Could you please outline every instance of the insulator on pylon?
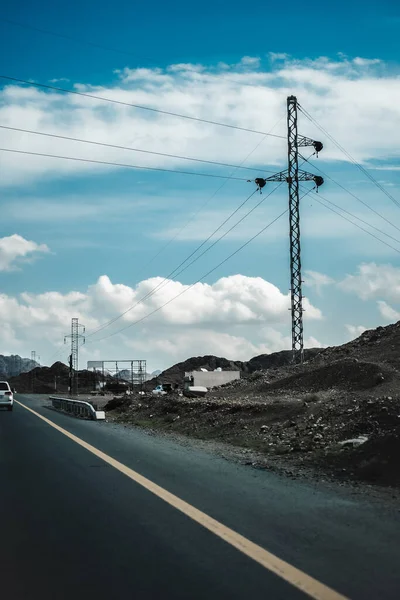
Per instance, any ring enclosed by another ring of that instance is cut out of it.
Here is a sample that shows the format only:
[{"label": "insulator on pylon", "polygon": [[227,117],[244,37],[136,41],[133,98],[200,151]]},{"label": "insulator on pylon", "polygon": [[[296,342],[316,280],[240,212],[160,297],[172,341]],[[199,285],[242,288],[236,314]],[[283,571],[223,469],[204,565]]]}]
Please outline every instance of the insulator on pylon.
[{"label": "insulator on pylon", "polygon": [[317,187],[317,191],[322,184],[323,186],[324,181],[323,177],[316,175],[314,177],[314,181]]},{"label": "insulator on pylon", "polygon": [[261,188],[263,188],[266,184],[266,180],[263,178],[257,178],[254,180],[257,186],[260,190],[261,192]]},{"label": "insulator on pylon", "polygon": [[323,149],[323,145],[322,142],[318,141],[314,141],[313,145],[317,155],[318,157],[318,153]]}]

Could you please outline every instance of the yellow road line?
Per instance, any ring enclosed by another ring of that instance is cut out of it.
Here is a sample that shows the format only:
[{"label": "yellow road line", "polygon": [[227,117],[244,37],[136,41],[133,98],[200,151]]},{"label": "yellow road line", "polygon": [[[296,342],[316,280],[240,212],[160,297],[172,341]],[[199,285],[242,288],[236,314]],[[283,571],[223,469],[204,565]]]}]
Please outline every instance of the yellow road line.
[{"label": "yellow road line", "polygon": [[196,508],[103,452],[53,422],[20,402],[16,401],[19,405],[36,416],[61,433],[125,475],[217,536],[241,552],[281,578],[296,588],[307,594],[315,600],[349,600],[342,595],[298,569],[226,526]]}]

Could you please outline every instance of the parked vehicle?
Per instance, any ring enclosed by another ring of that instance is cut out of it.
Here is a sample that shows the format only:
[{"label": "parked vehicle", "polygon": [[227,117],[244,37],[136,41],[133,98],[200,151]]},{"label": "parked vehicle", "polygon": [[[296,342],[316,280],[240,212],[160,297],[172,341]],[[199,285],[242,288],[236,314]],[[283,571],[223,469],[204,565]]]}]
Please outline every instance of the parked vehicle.
[{"label": "parked vehicle", "polygon": [[152,394],[157,395],[163,395],[167,394],[167,392],[164,388],[163,385],[158,385],[157,387],[152,390]]},{"label": "parked vehicle", "polygon": [[8,411],[13,411],[13,401],[14,403],[13,391],[10,386],[8,382],[0,381],[0,407],[4,407],[8,409]]},{"label": "parked vehicle", "polygon": [[204,397],[207,393],[208,389],[204,386],[185,386],[184,390],[183,391],[184,396],[189,397]]}]

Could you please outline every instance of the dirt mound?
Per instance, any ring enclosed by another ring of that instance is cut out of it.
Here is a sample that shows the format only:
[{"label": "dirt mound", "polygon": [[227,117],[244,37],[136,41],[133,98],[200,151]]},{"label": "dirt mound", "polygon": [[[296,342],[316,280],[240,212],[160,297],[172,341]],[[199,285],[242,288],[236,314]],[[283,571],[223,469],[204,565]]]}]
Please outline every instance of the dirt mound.
[{"label": "dirt mound", "polygon": [[146,389],[152,389],[157,383],[168,384],[178,384],[183,385],[184,373],[204,368],[209,371],[213,371],[217,368],[221,368],[226,371],[242,370],[244,364],[240,361],[234,361],[224,358],[211,355],[207,355],[205,356],[193,357],[174,365],[146,383]]},{"label": "dirt mound", "polygon": [[181,383],[184,372],[204,367],[211,370],[219,366],[224,369],[241,369],[243,378],[213,390],[204,398],[192,400],[177,396],[157,398],[151,395],[133,398],[130,402],[115,407],[114,413],[119,420],[154,429],[162,429],[202,439],[221,441],[240,448],[240,452],[251,458],[250,463],[268,468],[272,466],[298,473],[310,470],[319,477],[325,475],[386,485],[400,485],[400,471],[398,467],[400,443],[400,323],[366,332],[351,342],[339,347],[308,351],[305,355],[306,361],[301,365],[291,365],[291,352],[282,352],[255,357],[247,364],[214,357],[197,357],[176,365],[159,376],[162,383],[164,373],[172,378],[165,382]]},{"label": "dirt mound", "polygon": [[331,389],[337,389],[349,391],[364,390],[372,388],[384,381],[390,381],[396,375],[391,371],[384,369],[379,365],[372,363],[348,359],[338,361],[331,364],[310,368],[303,372],[292,375],[267,384],[263,383],[258,387],[258,391],[287,390],[307,393],[323,391]]},{"label": "dirt mound", "polygon": [[328,455],[327,462],[336,470],[340,469],[342,473],[346,473],[355,479],[362,480],[381,485],[400,486],[400,471],[399,467],[400,445],[400,433],[394,433],[387,435],[374,437],[355,449],[343,450],[339,456],[335,455]]},{"label": "dirt mound", "polygon": [[[69,368],[63,362],[56,362],[50,367],[37,367],[26,373],[22,373],[16,377],[10,378],[9,382],[17,391],[17,393],[32,393],[50,394],[56,391],[59,393],[67,393],[69,384]],[[78,372],[79,389],[86,391],[93,389],[93,373],[83,370]]]},{"label": "dirt mound", "polygon": [[[244,364],[243,371],[251,374],[260,370],[267,370],[291,365],[293,360],[293,354],[291,350],[286,350],[269,354],[264,354],[254,357],[249,361]],[[308,361],[312,360],[323,350],[319,348],[304,349],[304,361],[308,362]]]},{"label": "dirt mound", "polygon": [[350,357],[369,362],[381,364],[386,364],[400,370],[400,321],[387,326],[365,331],[362,335],[348,343],[337,347],[329,347],[317,354],[313,360],[315,364],[335,361]]},{"label": "dirt mound", "polygon": [[[197,370],[205,367],[209,372],[221,367],[224,371],[241,370],[242,376],[246,376],[260,370],[265,370],[288,366],[292,364],[292,351],[285,351],[268,354],[264,354],[254,357],[248,361],[234,361],[211,355],[190,358],[169,368],[161,373],[156,377],[147,382],[146,389],[151,390],[157,383],[178,384],[183,384],[184,373]],[[313,359],[322,350],[318,348],[305,350],[305,360],[308,361]]]}]

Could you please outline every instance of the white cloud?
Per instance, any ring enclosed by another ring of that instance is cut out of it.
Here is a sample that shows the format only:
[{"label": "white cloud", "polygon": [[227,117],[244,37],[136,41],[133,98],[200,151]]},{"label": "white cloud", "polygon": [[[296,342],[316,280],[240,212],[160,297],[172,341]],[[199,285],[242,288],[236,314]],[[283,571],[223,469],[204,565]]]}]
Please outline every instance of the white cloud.
[{"label": "white cloud", "polygon": [[260,66],[261,61],[260,57],[258,57],[244,56],[238,64],[238,66],[257,68]]},{"label": "white cloud", "polygon": [[271,61],[283,61],[289,59],[289,55],[286,53],[280,53],[270,52],[268,55]]},{"label": "white cloud", "polygon": [[397,321],[400,320],[400,312],[396,310],[386,302],[384,301],[378,301],[377,303],[381,316],[389,322]]},{"label": "white cloud", "polygon": [[[165,69],[125,69],[119,73],[114,84],[103,87],[82,83],[74,85],[76,90],[91,93],[111,99],[264,131],[269,131],[281,118],[284,111],[284,97],[294,92],[303,105],[358,160],[395,158],[399,156],[398,137],[393,123],[400,120],[400,105],[391,100],[400,93],[400,78],[386,73],[378,61],[359,57],[352,60],[343,57],[333,61],[325,57],[314,60],[297,61],[276,54],[266,70],[259,66],[256,57],[244,57],[241,62],[227,69],[200,65],[171,65]],[[221,161],[238,162],[253,149],[260,138],[256,135],[113,104],[87,98],[9,84],[0,91],[0,122],[7,125],[126,146]],[[176,167],[181,161],[121,150],[87,145],[3,130],[3,147],[107,161],[124,162],[146,166]],[[38,178],[110,171],[111,167],[47,158],[1,153],[1,185],[25,185]],[[266,165],[276,168],[284,164],[285,141],[271,138],[252,158],[253,164]],[[321,160],[334,159],[347,160],[332,144],[326,143]],[[318,140],[322,135],[310,122],[303,122],[302,131]],[[286,135],[283,119],[274,133]]]},{"label": "white cloud", "polygon": [[357,326],[349,324],[344,325],[351,336],[351,339],[354,339],[358,337],[367,330],[367,328],[361,325],[357,325]]},{"label": "white cloud", "polygon": [[381,64],[382,61],[379,59],[368,59],[360,57],[357,57],[353,59],[353,63],[358,66],[364,67],[365,66],[370,66],[374,65]]},{"label": "white cloud", "polygon": [[330,285],[334,283],[334,279],[325,274],[310,270],[305,270],[304,282],[305,286],[315,288],[317,294],[321,295],[323,287]]},{"label": "white cloud", "polygon": [[[88,333],[137,304],[117,322],[95,335],[88,336],[87,345],[81,349],[82,361],[100,358],[106,359],[129,355],[133,358],[147,358],[153,368],[164,368],[189,356],[212,353],[244,360],[258,354],[290,347],[290,339],[281,332],[290,330],[289,297],[268,281],[239,275],[221,278],[212,284],[197,284],[190,289],[178,281],[171,281],[141,303],[137,302],[162,282],[161,277],[142,281],[134,288],[121,284],[113,284],[105,274],[84,293],[74,292],[63,294],[53,291],[42,294],[23,293],[18,297],[0,296],[0,319],[7,329],[3,352],[23,352],[21,348],[33,344],[47,363],[53,351],[60,347],[60,356],[67,355],[67,349],[62,346],[63,335],[68,332],[71,317],[76,317],[87,327]],[[134,323],[185,290],[181,296],[142,322],[102,342],[102,337]],[[305,301],[305,318],[310,322],[321,319],[322,315],[319,309]],[[305,342],[309,345],[321,345],[313,337]]]},{"label": "white cloud", "polygon": [[59,193],[57,196],[45,198],[31,196],[15,199],[12,195],[10,199],[3,195],[2,210],[2,222],[30,222],[35,223],[77,221],[90,218],[90,222],[120,218],[125,220],[130,212],[136,216],[145,208],[147,212],[156,211],[166,200],[149,196],[144,199],[132,199],[131,195],[116,194],[104,195],[95,195],[87,193],[82,197],[76,195]]},{"label": "white cloud", "polygon": [[384,166],[369,166],[369,169],[379,170],[388,171],[400,171],[400,166],[392,165],[388,165]]},{"label": "white cloud", "polygon": [[344,291],[353,293],[363,300],[378,299],[384,299],[396,302],[400,302],[400,268],[389,264],[383,264],[379,265],[373,262],[361,264],[356,275],[347,275],[343,281],[339,283],[339,287]]},{"label": "white cloud", "polygon": [[[225,326],[247,324],[282,323],[287,322],[290,303],[289,294],[282,294],[275,285],[259,277],[248,277],[241,275],[235,275],[217,280],[214,284],[197,283],[191,287],[178,282],[157,277],[140,282],[135,289],[121,284],[114,285],[107,276],[100,277],[96,284],[89,288],[93,301],[112,311],[123,312],[142,297],[152,294],[145,302],[141,303],[125,316],[125,322],[134,322],[159,306],[172,300],[168,305],[151,317],[151,322],[184,326],[203,326],[208,324]],[[307,319],[322,319],[322,313],[306,300],[305,305]]]},{"label": "white cloud", "polygon": [[37,254],[49,252],[48,247],[44,244],[37,244],[36,242],[30,241],[17,234],[10,235],[12,236],[0,238],[0,271],[6,271],[13,270],[19,266],[23,262],[29,261]]}]

